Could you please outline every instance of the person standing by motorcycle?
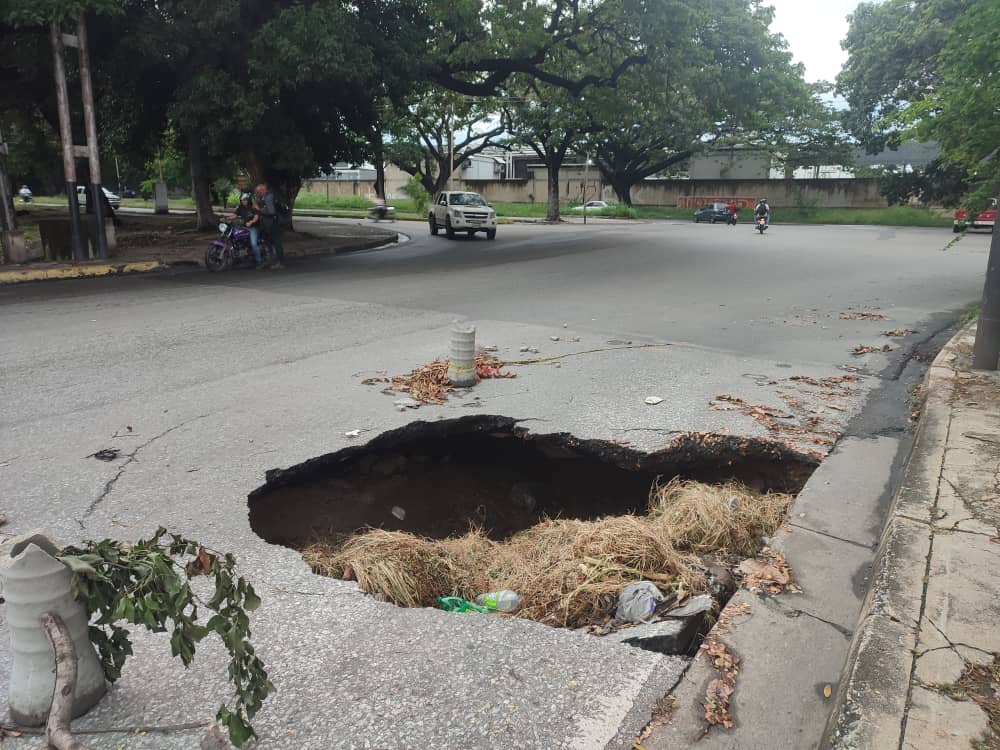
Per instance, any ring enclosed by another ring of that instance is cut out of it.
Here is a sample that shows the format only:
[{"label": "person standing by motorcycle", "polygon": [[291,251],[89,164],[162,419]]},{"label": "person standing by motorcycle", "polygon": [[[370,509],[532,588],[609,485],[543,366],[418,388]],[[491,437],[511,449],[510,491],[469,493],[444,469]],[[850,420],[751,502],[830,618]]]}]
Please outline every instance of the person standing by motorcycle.
[{"label": "person standing by motorcycle", "polygon": [[754,213],[755,217],[759,217],[763,216],[765,219],[765,226],[769,226],[770,212],[770,208],[765,197],[761,197],[758,201]]},{"label": "person standing by motorcycle", "polygon": [[250,193],[242,193],[239,198],[239,205],[234,213],[228,214],[226,218],[232,221],[241,220],[245,228],[249,229],[251,248],[255,260],[257,270],[265,268],[262,258],[260,248],[260,230],[261,214],[253,207]]},{"label": "person standing by motorcycle", "polygon": [[284,269],[283,227],[281,227],[278,209],[278,198],[268,184],[262,183],[256,186],[255,191],[257,199],[257,208],[262,218],[262,228],[269,238],[275,254],[275,262],[270,266],[274,269]]}]

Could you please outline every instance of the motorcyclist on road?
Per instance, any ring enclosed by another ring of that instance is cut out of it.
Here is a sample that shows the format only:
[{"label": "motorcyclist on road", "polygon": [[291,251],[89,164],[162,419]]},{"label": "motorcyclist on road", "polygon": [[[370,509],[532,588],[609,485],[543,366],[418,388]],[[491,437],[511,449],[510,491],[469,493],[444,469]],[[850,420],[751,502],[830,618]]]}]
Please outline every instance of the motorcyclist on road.
[{"label": "motorcyclist on road", "polygon": [[228,214],[226,218],[231,221],[240,220],[250,233],[251,249],[258,269],[263,267],[259,242],[260,238],[260,226],[261,214],[254,208],[250,193],[243,192],[239,198],[239,204],[234,213]]},{"label": "motorcyclist on road", "polygon": [[33,195],[31,190],[26,184],[22,184],[22,185],[18,192],[22,202],[27,203],[31,201]]},{"label": "motorcyclist on road", "polygon": [[765,217],[765,226],[769,226],[770,212],[770,208],[765,197],[761,197],[756,205],[754,213],[755,217]]}]

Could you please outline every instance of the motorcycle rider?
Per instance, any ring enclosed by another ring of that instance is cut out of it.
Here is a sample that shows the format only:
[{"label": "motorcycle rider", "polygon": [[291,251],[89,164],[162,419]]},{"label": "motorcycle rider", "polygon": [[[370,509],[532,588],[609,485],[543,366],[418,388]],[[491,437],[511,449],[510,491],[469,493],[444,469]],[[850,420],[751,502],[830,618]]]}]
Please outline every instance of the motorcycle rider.
[{"label": "motorcycle rider", "polygon": [[26,184],[22,184],[22,185],[18,192],[22,202],[27,203],[31,201],[33,196],[32,192]]},{"label": "motorcycle rider", "polygon": [[249,230],[251,247],[258,270],[265,267],[262,260],[259,242],[260,238],[260,226],[261,214],[254,208],[250,193],[243,192],[239,198],[239,205],[235,211],[225,217],[231,221],[241,220],[244,226]]},{"label": "motorcycle rider", "polygon": [[754,213],[755,217],[759,217],[763,216],[765,219],[765,227],[769,226],[770,208],[765,197],[761,197],[756,205]]}]

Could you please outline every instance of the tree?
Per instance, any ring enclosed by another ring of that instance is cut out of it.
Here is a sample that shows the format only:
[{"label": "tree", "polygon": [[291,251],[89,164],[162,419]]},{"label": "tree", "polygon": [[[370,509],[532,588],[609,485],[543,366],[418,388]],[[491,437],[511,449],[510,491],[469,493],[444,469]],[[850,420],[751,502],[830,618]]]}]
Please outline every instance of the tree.
[{"label": "tree", "polygon": [[491,96],[497,94],[511,78],[517,75],[578,96],[592,85],[614,85],[626,71],[647,61],[643,46],[648,39],[663,36],[667,12],[683,4],[674,0],[660,0],[656,2],[623,2],[619,0],[556,0],[544,3],[527,0],[429,0],[428,9],[430,48],[427,52],[424,73],[428,79],[452,91],[470,96]]},{"label": "tree", "polygon": [[432,88],[402,108],[389,119],[389,129],[392,139],[386,148],[389,158],[408,174],[420,176],[421,184],[429,194],[434,195],[444,189],[449,182],[453,169],[457,169],[472,156],[498,144],[496,138],[509,130],[509,117],[495,99],[469,97],[436,88]]},{"label": "tree", "polygon": [[584,98],[573,97],[566,89],[542,83],[534,79],[522,79],[515,82],[513,90],[523,92],[510,106],[512,135],[515,142],[529,146],[546,165],[547,179],[547,200],[546,221],[559,221],[560,217],[560,171],[568,152],[582,143],[585,135],[591,126]]},{"label": "tree", "polygon": [[968,182],[966,172],[949,164],[940,159],[935,159],[925,167],[912,169],[894,168],[877,171],[880,181],[880,193],[885,197],[890,205],[904,204],[913,198],[924,204],[939,204],[947,206],[956,206],[960,204],[968,189]]},{"label": "tree", "polygon": [[700,151],[723,145],[755,146],[775,151],[780,143],[787,154],[795,145],[804,158],[806,146],[817,141],[804,126],[804,113],[816,111],[799,67],[792,64],[784,39],[769,31],[773,10],[745,0],[707,0],[694,12],[685,6],[673,7],[670,13],[671,34],[645,47],[646,64],[626,71],[616,87],[595,87],[588,91],[593,126],[587,145],[602,173],[623,203],[631,204],[631,187],[647,177],[660,173]]},{"label": "tree", "polygon": [[951,25],[962,16],[969,0],[915,0],[889,0],[880,3],[862,2],[849,17],[849,31],[841,46],[848,52],[848,58],[837,78],[837,91],[846,97],[849,108],[845,121],[849,131],[872,153],[879,153],[887,146],[898,145],[904,137],[898,117],[910,103],[922,100],[936,89],[939,75],[937,60],[949,36]]},{"label": "tree", "polygon": [[[850,56],[837,82],[854,110],[854,120],[873,142],[877,137],[930,139],[941,145],[943,161],[964,170],[974,191],[968,204],[971,211],[979,210],[990,196],[1000,192],[1000,77],[998,73],[1000,42],[1000,5],[994,0],[890,0],[882,5],[862,4],[851,18],[849,34],[843,45]],[[1000,346],[1000,232],[994,231],[974,353],[974,367],[996,369]],[[901,32],[892,28],[891,20]]]}]

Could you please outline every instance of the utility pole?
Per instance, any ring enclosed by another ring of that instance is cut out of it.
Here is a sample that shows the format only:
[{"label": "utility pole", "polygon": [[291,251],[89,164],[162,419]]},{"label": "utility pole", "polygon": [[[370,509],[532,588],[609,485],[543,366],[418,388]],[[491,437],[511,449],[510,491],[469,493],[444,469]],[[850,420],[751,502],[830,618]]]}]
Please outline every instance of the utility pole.
[{"label": "utility pole", "polygon": [[447,119],[449,150],[449,168],[448,187],[449,191],[453,189],[454,161],[454,134],[452,124],[452,110],[449,104],[449,113]]},{"label": "utility pole", "polygon": [[90,184],[94,212],[97,252],[98,258],[105,259],[109,256],[105,220],[105,197],[103,191],[97,133],[90,65],[89,48],[85,17],[81,12],[77,24],[77,42],[79,55],[81,86],[91,186]]},{"label": "utility pole", "polygon": [[1000,227],[995,226],[993,231],[973,353],[973,369],[998,370],[1000,357]]},{"label": "utility pole", "polygon": [[583,199],[583,212],[584,224],[587,225],[587,186],[588,182],[589,168],[591,161],[589,157],[585,159],[585,165],[582,195]]},{"label": "utility pole", "polygon": [[63,38],[57,24],[53,21],[50,25],[50,39],[53,50],[53,58],[61,143],[62,147],[65,185],[67,193],[69,212],[71,253],[74,261],[84,260],[84,250],[82,242],[77,191],[76,158],[76,150],[74,146],[63,55]]},{"label": "utility pole", "polygon": [[17,227],[15,211],[13,209],[11,186],[8,181],[5,158],[9,150],[0,131],[0,242],[4,255],[4,261],[8,263],[20,263],[28,260],[23,236]]}]

